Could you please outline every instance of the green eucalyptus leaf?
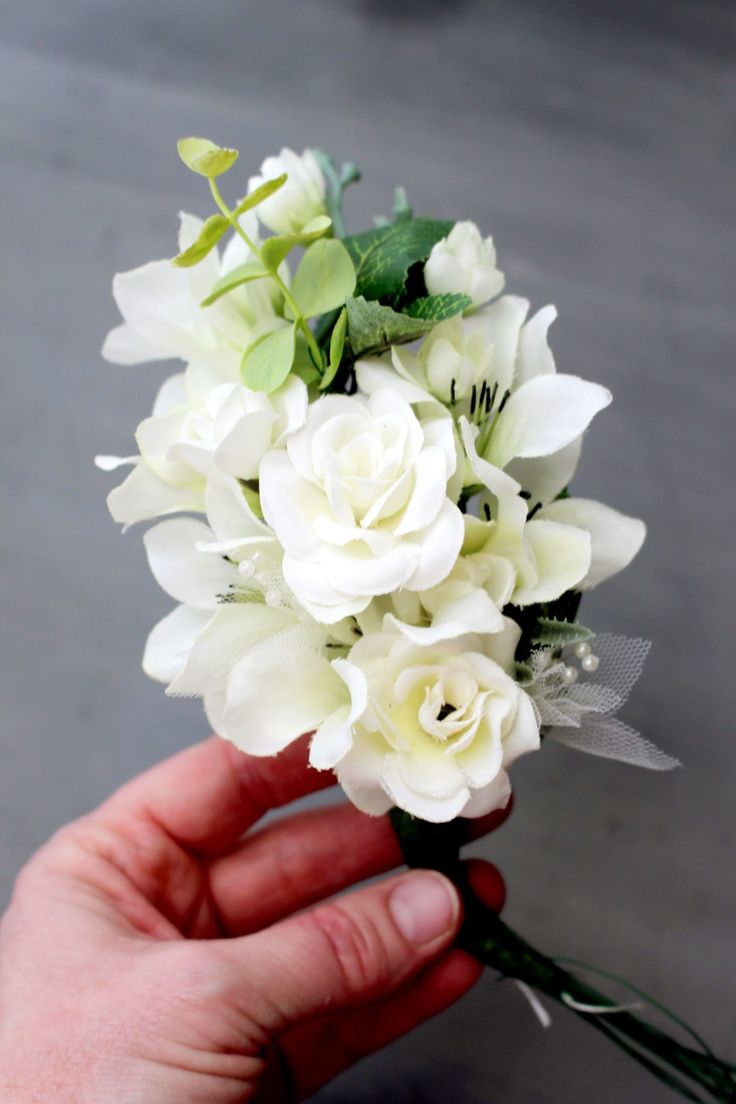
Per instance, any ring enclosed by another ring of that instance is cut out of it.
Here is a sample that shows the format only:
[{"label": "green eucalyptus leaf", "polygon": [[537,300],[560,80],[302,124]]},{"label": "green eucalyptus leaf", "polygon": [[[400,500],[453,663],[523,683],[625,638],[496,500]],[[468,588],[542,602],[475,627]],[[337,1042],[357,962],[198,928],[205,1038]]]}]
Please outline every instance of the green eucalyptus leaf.
[{"label": "green eucalyptus leaf", "polygon": [[291,291],[302,315],[308,319],[340,307],[355,288],[355,272],[348,252],[340,240],[323,238],[311,244],[304,254],[293,280]]},{"label": "green eucalyptus leaf", "polygon": [[295,327],[282,327],[262,337],[246,350],[241,366],[241,374],[244,385],[254,391],[270,393],[277,389],[285,380],[289,374],[295,355]]},{"label": "green eucalyptus leaf", "polygon": [[297,330],[296,338],[295,355],[291,372],[301,378],[308,387],[317,383],[323,378],[319,368],[315,365],[303,334]]},{"label": "green eucalyptus leaf", "polygon": [[224,295],[236,288],[252,281],[267,277],[271,274],[257,263],[251,262],[239,266],[222,276],[215,284],[209,296],[202,301],[201,306],[206,307],[212,304]]},{"label": "green eucalyptus leaf", "polygon": [[222,215],[213,213],[203,224],[195,242],[173,259],[171,263],[178,267],[192,267],[204,259],[220,240],[229,227],[229,221]]},{"label": "green eucalyptus leaf", "polygon": [[340,365],[346,337],[347,325],[347,312],[344,307],[339,315],[331,334],[329,350],[329,363],[320,384],[320,390],[326,390],[335,377]]},{"label": "green eucalyptus leaf", "polygon": [[538,617],[537,622],[537,629],[532,638],[532,643],[546,647],[560,647],[586,641],[592,638],[594,634],[590,630],[578,623],[543,617]]},{"label": "green eucalyptus leaf", "polygon": [[329,230],[332,222],[328,216],[320,215],[315,218],[305,225],[301,231],[290,234],[278,235],[267,238],[261,247],[261,258],[265,266],[271,271],[276,271],[281,263],[296,246],[308,244],[324,236]]},{"label": "green eucalyptus leaf", "polygon": [[395,311],[391,308],[360,296],[348,298],[345,305],[347,313],[348,335],[352,352],[355,357],[370,353],[375,353],[385,350],[391,345],[415,340],[430,330],[436,324],[432,321],[413,317]]},{"label": "green eucalyptus leaf", "polygon": [[223,148],[206,139],[194,137],[189,137],[178,140],[177,147],[180,158],[189,169],[210,179],[216,178],[229,170],[238,158],[238,151],[230,148]]},{"label": "green eucalyptus leaf", "polygon": [[233,214],[238,217],[247,211],[257,206],[268,198],[283,186],[286,182],[287,178],[287,174],[283,174],[278,177],[266,181],[247,196],[238,204]]},{"label": "green eucalyptus leaf", "polygon": [[436,295],[428,296],[417,299],[405,308],[405,313],[411,317],[424,319],[438,323],[462,312],[472,306],[472,300],[468,295],[452,293],[444,293]]},{"label": "green eucalyptus leaf", "polygon": [[446,220],[410,219],[345,237],[343,241],[351,256],[356,270],[356,294],[369,300],[396,301],[403,292],[409,270],[414,264],[426,261],[434,244],[449,234],[454,223]]}]

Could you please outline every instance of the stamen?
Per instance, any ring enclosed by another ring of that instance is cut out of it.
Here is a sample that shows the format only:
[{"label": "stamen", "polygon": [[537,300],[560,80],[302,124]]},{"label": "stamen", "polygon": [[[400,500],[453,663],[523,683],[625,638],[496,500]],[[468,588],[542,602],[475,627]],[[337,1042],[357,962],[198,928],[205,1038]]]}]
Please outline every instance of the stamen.
[{"label": "stamen", "polygon": [[507,402],[510,397],[511,393],[509,389],[507,389],[504,394],[498,409],[499,415],[503,410]]},{"label": "stamen", "polygon": [[456,403],[456,382],[454,378],[451,380],[450,391],[450,398],[451,404],[453,407]]},{"label": "stamen", "polygon": [[491,510],[489,505],[486,501],[483,505],[483,509],[486,521],[491,522]]},{"label": "stamen", "polygon": [[473,417],[475,413],[477,401],[477,388],[474,383],[471,393],[470,412],[470,416]]}]

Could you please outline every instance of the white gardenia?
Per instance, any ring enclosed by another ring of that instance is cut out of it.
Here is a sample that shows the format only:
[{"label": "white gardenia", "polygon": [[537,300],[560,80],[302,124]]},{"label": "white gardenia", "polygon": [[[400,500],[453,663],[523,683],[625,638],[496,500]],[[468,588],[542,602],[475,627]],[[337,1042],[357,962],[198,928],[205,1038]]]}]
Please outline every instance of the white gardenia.
[{"label": "white gardenia", "polygon": [[[519,630],[510,622],[505,632],[488,637],[466,636],[422,648],[396,632],[377,632],[364,637],[354,646],[338,672],[356,688],[365,683],[366,707],[352,723],[352,736],[344,749],[336,745],[337,760],[333,763],[339,780],[351,800],[363,811],[379,816],[395,804],[421,819],[441,823],[460,815],[478,817],[507,803],[511,788],[506,770],[516,758],[539,747],[538,725],[533,704],[510,673]],[[319,752],[319,733],[313,742]]]},{"label": "white gardenia", "polygon": [[449,235],[434,245],[424,268],[424,279],[429,294],[457,293],[468,295],[476,307],[499,295],[504,285],[504,275],[496,268],[496,254],[492,237],[483,238],[477,226],[469,221],[461,221],[454,225]]},{"label": "white gardenia", "polygon": [[[255,258],[242,240],[236,234],[221,253],[215,248],[196,266],[179,268],[167,260],[155,261],[116,276],[113,281],[113,295],[125,322],[109,332],[101,353],[110,362],[124,364],[178,358],[191,362],[202,362],[213,371],[218,382],[237,381],[243,351],[259,337],[286,323],[280,313],[281,304],[271,281],[254,281],[236,289],[206,308],[201,306],[220,277]],[[180,217],[179,250],[184,251],[197,239],[203,224],[201,219],[183,212]],[[257,240],[257,225],[254,214],[248,212],[241,221],[247,232]]]},{"label": "white gardenia", "polygon": [[267,157],[261,165],[260,173],[249,180],[249,193],[266,182],[287,173],[287,180],[281,188],[258,206],[258,216],[263,224],[277,234],[296,233],[315,218],[326,213],[325,202],[326,185],[322,171],[312,151],[306,148],[300,155],[288,148],[283,148],[278,156]]},{"label": "white gardenia", "polygon": [[420,421],[409,404],[391,390],[382,390],[369,397],[337,395],[325,396],[309,406],[305,426],[287,439],[285,450],[266,452],[260,468],[261,509],[284,549],[284,578],[303,606],[320,622],[333,623],[366,609],[373,597],[401,589],[424,590],[437,584],[451,572],[463,539],[463,518],[457,506],[447,495],[447,485],[455,470],[457,456],[452,420],[446,415]]}]

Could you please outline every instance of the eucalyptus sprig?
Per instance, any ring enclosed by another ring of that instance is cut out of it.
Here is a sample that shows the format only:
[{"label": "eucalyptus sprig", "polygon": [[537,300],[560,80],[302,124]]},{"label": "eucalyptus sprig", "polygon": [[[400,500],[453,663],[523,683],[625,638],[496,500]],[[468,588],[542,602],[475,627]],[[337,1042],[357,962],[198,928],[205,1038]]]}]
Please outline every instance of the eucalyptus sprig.
[{"label": "eucalyptus sprig", "polygon": [[[279,388],[293,369],[309,383],[317,382],[323,390],[335,376],[344,341],[345,323],[341,324],[336,340],[331,342],[329,360],[325,357],[310,327],[309,320],[341,307],[354,290],[356,277],[350,255],[340,241],[326,237],[332,229],[332,220],[326,215],[318,216],[297,232],[270,236],[259,247],[241,225],[240,217],[266,200],[286,183],[286,174],[265,182],[231,209],[224,200],[216,179],[232,167],[238,156],[237,150],[224,149],[203,138],[184,138],[178,144],[179,155],[189,169],[207,178],[212,196],[219,212],[206,220],[196,241],[173,260],[174,265],[185,267],[199,263],[230,228],[246,243],[255,260],[224,274],[201,305],[207,307],[239,287],[256,280],[269,279],[276,283],[285,305],[285,316],[292,323],[262,336],[245,350],[241,366],[243,383],[253,390],[269,393]],[[280,273],[280,266],[298,245],[305,251],[290,288]],[[308,356],[300,355],[302,341]]]}]

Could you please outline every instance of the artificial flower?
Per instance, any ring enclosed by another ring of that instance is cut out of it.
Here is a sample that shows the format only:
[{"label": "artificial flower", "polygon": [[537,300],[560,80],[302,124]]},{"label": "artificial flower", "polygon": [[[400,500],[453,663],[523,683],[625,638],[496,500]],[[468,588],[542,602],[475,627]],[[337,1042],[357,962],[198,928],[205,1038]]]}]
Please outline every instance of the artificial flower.
[{"label": "artificial flower", "polygon": [[492,237],[483,239],[477,226],[469,221],[462,221],[455,224],[449,235],[435,244],[424,267],[424,281],[430,294],[458,293],[468,295],[476,306],[487,302],[500,293],[504,285],[504,275],[496,268],[496,254]]},{"label": "artificial flower", "polygon": [[283,148],[278,156],[267,157],[262,163],[259,174],[249,180],[249,192],[253,191],[268,181],[287,174],[285,185],[258,206],[258,217],[266,227],[278,234],[296,233],[316,217],[325,214],[325,179],[313,152],[307,148],[300,155],[287,148]]}]

